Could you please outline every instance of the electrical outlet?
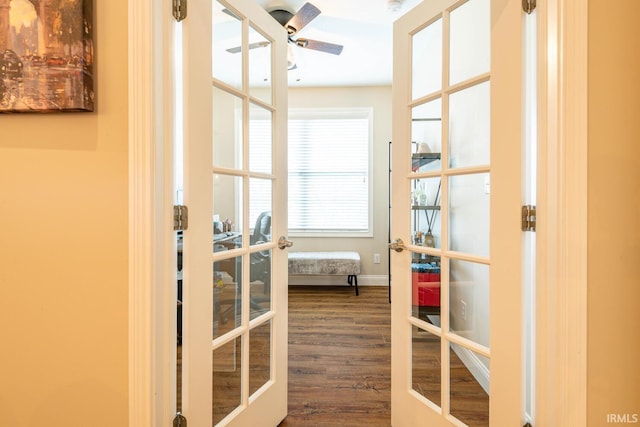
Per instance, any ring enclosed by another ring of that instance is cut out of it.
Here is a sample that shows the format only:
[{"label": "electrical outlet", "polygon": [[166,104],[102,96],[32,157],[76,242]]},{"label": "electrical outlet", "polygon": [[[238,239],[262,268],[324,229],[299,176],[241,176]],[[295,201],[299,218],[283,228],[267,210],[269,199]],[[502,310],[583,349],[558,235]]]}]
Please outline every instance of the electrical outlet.
[{"label": "electrical outlet", "polygon": [[380,254],[374,254],[374,258],[373,261],[375,264],[379,264],[380,262]]},{"label": "electrical outlet", "polygon": [[463,320],[466,320],[467,318],[467,304],[464,300],[460,300],[460,313]]}]

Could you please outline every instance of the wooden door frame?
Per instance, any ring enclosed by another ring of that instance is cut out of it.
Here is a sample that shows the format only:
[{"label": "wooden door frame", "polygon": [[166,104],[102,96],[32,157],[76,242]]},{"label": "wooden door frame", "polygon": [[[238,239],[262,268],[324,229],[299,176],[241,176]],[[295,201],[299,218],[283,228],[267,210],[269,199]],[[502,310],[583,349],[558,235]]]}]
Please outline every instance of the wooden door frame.
[{"label": "wooden door frame", "polygon": [[[586,382],[587,182],[587,4],[582,0],[549,0],[538,3],[539,94],[538,155],[538,198],[536,330],[535,424],[586,425]],[[174,287],[172,215],[173,194],[171,144],[172,127],[167,117],[171,117],[171,4],[171,0],[128,0],[129,74],[128,86],[129,144],[129,426],[169,426],[172,418],[174,373],[169,362],[176,347],[171,324],[174,320],[175,297],[170,290]]]},{"label": "wooden door frame", "polygon": [[176,271],[175,238],[173,230],[173,121],[166,119],[173,116],[172,57],[173,20],[172,13],[172,0],[128,0],[128,53],[129,175],[129,395],[129,426],[170,426],[174,416],[175,400],[174,392],[176,339],[175,335],[176,309]]},{"label": "wooden door frame", "polygon": [[587,321],[587,60],[588,34],[588,3],[583,0],[548,0],[538,3],[538,150],[537,263],[536,274],[537,284],[536,311],[535,425],[586,425]]}]

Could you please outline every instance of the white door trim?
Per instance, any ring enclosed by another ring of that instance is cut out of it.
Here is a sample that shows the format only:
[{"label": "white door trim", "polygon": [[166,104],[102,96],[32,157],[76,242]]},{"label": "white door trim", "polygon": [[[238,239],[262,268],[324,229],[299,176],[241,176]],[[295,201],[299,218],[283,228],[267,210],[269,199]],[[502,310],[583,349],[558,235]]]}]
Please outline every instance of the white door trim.
[{"label": "white door trim", "polygon": [[174,357],[176,345],[175,330],[175,271],[176,259],[172,226],[172,162],[170,136],[172,125],[164,123],[163,117],[173,104],[167,82],[170,76],[167,71],[172,45],[169,38],[171,21],[171,2],[158,0],[128,0],[128,53],[129,183],[129,277],[129,425],[143,427],[170,426],[175,405],[172,389],[175,379]]},{"label": "white door trim", "polygon": [[[536,407],[535,424],[586,425],[586,222],[587,60],[587,3],[581,0],[549,0],[538,4],[540,64],[538,238],[538,258]],[[161,105],[168,105],[165,92],[157,90],[166,65],[154,52],[166,53],[159,28],[169,20],[170,1],[129,0],[129,309],[129,425],[142,427],[168,425],[171,391],[168,371],[162,371],[163,345],[156,342],[171,320],[162,315],[159,284],[171,282],[171,276],[157,267],[168,251],[166,234],[171,225],[171,215],[164,200],[167,192],[164,154],[162,114]]]},{"label": "white door trim", "polygon": [[587,254],[587,62],[588,22],[587,3],[583,0],[549,0],[538,3],[539,91],[539,141],[538,200],[537,263],[536,338],[537,342],[536,367],[536,408],[534,421],[536,425],[586,425]]}]

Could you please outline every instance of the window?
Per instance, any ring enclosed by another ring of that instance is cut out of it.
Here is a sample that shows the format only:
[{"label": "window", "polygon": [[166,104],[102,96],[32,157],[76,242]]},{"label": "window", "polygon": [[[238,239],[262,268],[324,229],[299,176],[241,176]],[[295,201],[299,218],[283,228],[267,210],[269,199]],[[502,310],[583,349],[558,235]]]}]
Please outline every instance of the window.
[{"label": "window", "polygon": [[[354,108],[349,109],[297,109],[289,111],[288,160],[288,203],[289,231],[292,235],[351,236],[372,236],[371,204],[372,200],[371,167],[373,109]],[[251,228],[260,213],[271,208],[271,189],[259,184],[264,180],[250,180],[250,201],[249,224]],[[262,138],[267,139],[271,132],[268,120],[255,116],[250,122],[250,134],[257,147],[269,145],[257,143]],[[270,155],[254,148],[250,153],[252,168],[259,167],[260,162],[271,162]]]},{"label": "window", "polygon": [[289,182],[289,230],[291,234],[304,235],[371,235],[371,222],[370,208],[372,191],[370,178],[372,141],[372,109],[341,109],[305,110],[291,110],[289,116],[289,148],[288,152]]}]

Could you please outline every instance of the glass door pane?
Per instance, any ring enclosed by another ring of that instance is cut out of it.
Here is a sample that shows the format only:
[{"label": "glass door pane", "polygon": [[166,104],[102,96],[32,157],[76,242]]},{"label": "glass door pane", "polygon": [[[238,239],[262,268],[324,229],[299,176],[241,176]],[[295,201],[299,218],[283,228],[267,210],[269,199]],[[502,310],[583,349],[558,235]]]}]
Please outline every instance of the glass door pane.
[{"label": "glass door pane", "polygon": [[287,295],[286,252],[279,250],[272,235],[287,229],[286,206],[287,197],[285,167],[278,171],[273,164],[286,164],[286,31],[256,2],[245,0],[215,0],[211,2],[194,2],[189,4],[189,18],[174,24],[182,36],[183,54],[180,63],[183,67],[182,89],[176,97],[184,96],[184,199],[189,211],[189,224],[183,234],[182,309],[182,346],[179,350],[184,359],[182,375],[182,407],[190,425],[211,426],[278,425],[286,415],[287,329]]},{"label": "glass door pane", "polygon": [[490,71],[490,0],[473,0],[456,7],[450,14],[450,47],[449,51],[450,59],[450,75],[449,79],[451,86]]},{"label": "glass door pane", "polygon": [[440,337],[415,326],[412,329],[412,389],[436,405],[441,407],[441,373],[442,369],[441,358],[441,342]]},{"label": "glass door pane", "polygon": [[452,343],[449,352],[450,376],[450,390],[449,394],[450,406],[450,414],[468,426],[489,426],[489,359],[481,355]]},{"label": "glass door pane", "polygon": [[442,52],[442,19],[438,18],[412,37],[412,76],[422,76],[422,78],[412,80],[412,99],[418,99],[434,92],[439,91],[442,87],[442,65],[443,61]]},{"label": "glass door pane", "polygon": [[273,129],[273,119],[271,109],[251,103],[250,107],[249,146],[249,167],[252,172],[272,173]]},{"label": "glass door pane", "polygon": [[216,425],[242,404],[242,340],[239,338],[235,338],[227,343],[218,347],[213,350],[213,401],[212,410],[213,425]]},{"label": "glass door pane", "polygon": [[272,333],[271,322],[269,321],[253,329],[250,333],[249,343],[250,347],[249,366],[249,371],[250,375],[249,394],[252,395],[259,389],[265,385],[271,378],[271,357]]},{"label": "glass door pane", "polygon": [[253,97],[270,104],[272,101],[272,55],[272,43],[260,32],[251,25],[249,31],[249,76],[250,92]]},{"label": "glass door pane", "polygon": [[244,129],[242,124],[243,110],[242,98],[234,94],[215,87],[213,89],[213,115],[212,119],[213,133],[213,162],[214,166],[228,168],[241,168],[243,161],[243,153],[242,146]]},{"label": "glass door pane", "polygon": [[[397,390],[392,399],[392,425],[399,427],[422,425],[517,425],[522,420],[520,374],[521,329],[520,260],[521,233],[512,206],[521,204],[520,161],[522,75],[518,75],[522,61],[522,10],[518,2],[493,0],[446,0],[422,2],[394,23],[394,113],[392,155],[391,237],[400,253],[392,252],[392,389]],[[403,240],[405,251],[397,245]]]},{"label": "glass door pane", "polygon": [[234,88],[242,89],[243,81],[243,57],[242,53],[243,29],[242,21],[240,14],[223,2],[213,1],[213,14],[212,18],[213,26],[213,63],[212,76],[216,79]]},{"label": "glass door pane", "polygon": [[441,169],[442,137],[442,99],[439,97],[431,101],[417,105],[412,108],[411,125],[412,156],[411,160],[412,164],[412,172],[417,173],[432,171]]},{"label": "glass door pane", "polygon": [[[425,23],[410,31],[409,55],[412,73],[408,119],[410,127],[409,148],[403,151],[410,165],[408,191],[410,243],[411,313],[407,327],[411,332],[411,387],[427,412],[432,411],[434,426],[438,417],[471,425],[488,425],[489,343],[490,251],[491,108],[490,59],[490,0],[453,0],[447,4],[428,6],[433,14],[423,16]],[[463,396],[468,396],[474,403],[466,404]]]},{"label": "glass door pane", "polygon": [[[213,163],[214,237],[214,310],[213,375],[214,387],[213,406],[214,422],[235,423],[231,419],[240,405],[251,405],[259,393],[267,390],[273,379],[272,367],[274,314],[272,278],[273,272],[274,241],[272,235],[272,215],[276,208],[274,204],[275,178],[273,174],[275,124],[274,67],[275,49],[272,40],[256,21],[244,18],[242,14],[234,12],[230,4],[220,2],[218,19],[214,9],[214,61],[213,65],[214,119]],[[243,367],[241,360],[249,361]],[[216,27],[217,18],[221,23]]]},{"label": "glass door pane", "polygon": [[490,202],[488,185],[490,176],[488,172],[479,174],[457,175],[449,177],[449,238],[448,245],[451,250],[484,257],[489,257],[490,216]]},{"label": "glass door pane", "polygon": [[449,167],[456,168],[489,164],[490,148],[490,82],[484,82],[449,95],[449,144],[450,148]]}]

